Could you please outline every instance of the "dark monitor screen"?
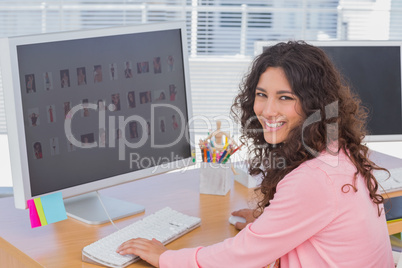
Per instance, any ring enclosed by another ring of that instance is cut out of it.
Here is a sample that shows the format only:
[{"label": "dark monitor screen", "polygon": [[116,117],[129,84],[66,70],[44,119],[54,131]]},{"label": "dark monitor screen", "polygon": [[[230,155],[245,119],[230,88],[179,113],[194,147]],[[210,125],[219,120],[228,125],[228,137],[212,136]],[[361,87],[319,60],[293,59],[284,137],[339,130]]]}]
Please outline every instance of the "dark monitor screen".
[{"label": "dark monitor screen", "polygon": [[348,82],[351,87],[352,91],[356,92],[361,98],[363,105],[367,107],[369,111],[368,126],[369,135],[398,135],[402,134],[401,89],[401,55],[400,46],[323,46],[321,47],[331,59],[337,68]]}]

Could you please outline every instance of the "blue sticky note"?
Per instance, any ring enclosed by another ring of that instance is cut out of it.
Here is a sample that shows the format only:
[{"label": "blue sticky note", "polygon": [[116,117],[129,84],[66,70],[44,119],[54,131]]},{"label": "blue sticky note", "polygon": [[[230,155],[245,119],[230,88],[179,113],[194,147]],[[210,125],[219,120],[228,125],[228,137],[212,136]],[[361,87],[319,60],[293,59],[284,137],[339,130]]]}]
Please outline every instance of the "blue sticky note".
[{"label": "blue sticky note", "polygon": [[53,223],[67,219],[67,216],[62,196],[61,192],[57,192],[49,195],[47,195],[40,197],[43,209],[46,219],[47,223],[49,224]]}]

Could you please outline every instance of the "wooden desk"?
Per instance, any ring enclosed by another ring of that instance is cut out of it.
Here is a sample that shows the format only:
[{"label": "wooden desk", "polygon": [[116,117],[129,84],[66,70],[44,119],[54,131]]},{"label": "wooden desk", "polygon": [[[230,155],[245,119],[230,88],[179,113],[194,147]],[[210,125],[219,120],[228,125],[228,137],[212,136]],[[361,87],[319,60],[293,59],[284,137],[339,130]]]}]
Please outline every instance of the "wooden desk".
[{"label": "wooden desk", "polygon": [[[198,170],[189,170],[183,173],[177,172],[157,176],[107,189],[101,191],[102,194],[141,204],[146,207],[146,212],[141,214],[116,221],[116,225],[121,228],[147,215],[167,206],[187,214],[199,217],[203,220],[201,226],[166,246],[170,249],[177,249],[185,247],[195,247],[201,245],[209,245],[233,236],[237,233],[236,229],[227,222],[232,210],[255,206],[255,196],[253,191],[235,182],[233,188],[226,196],[200,195],[198,191],[199,177]],[[58,267],[81,268],[100,267],[95,265],[87,263],[81,261],[81,248],[117,230],[109,223],[97,226],[88,225],[71,218],[66,220],[39,228],[31,229],[28,210],[18,210],[14,208],[13,198],[1,198],[0,203],[0,262],[2,267]],[[150,267],[146,262],[142,261],[133,264],[128,267]]]},{"label": "wooden desk", "polygon": [[[102,194],[145,205],[146,212],[138,215],[119,220],[115,222],[118,227],[122,228],[137,220],[162,208],[168,206],[187,214],[197,216],[203,220],[200,227],[166,246],[170,249],[177,249],[185,247],[195,247],[201,245],[208,245],[219,242],[229,237],[236,235],[236,229],[227,222],[232,210],[248,207],[254,207],[256,199],[253,191],[235,182],[233,188],[226,196],[200,195],[198,191],[199,175],[197,170],[190,170],[185,172],[176,172],[157,176],[103,190]],[[24,267],[55,267],[59,268],[66,267],[72,268],[79,267],[83,268],[100,267],[95,265],[87,263],[81,261],[81,248],[117,230],[110,223],[97,226],[88,225],[70,218],[64,221],[31,230],[28,210],[18,210],[14,208],[13,198],[1,198],[0,203],[0,263],[2,267],[11,267],[15,268]],[[388,227],[390,234],[402,232],[402,223],[390,223]],[[128,267],[152,267],[143,261],[132,264]],[[391,193],[387,197],[401,195],[402,191]]]}]

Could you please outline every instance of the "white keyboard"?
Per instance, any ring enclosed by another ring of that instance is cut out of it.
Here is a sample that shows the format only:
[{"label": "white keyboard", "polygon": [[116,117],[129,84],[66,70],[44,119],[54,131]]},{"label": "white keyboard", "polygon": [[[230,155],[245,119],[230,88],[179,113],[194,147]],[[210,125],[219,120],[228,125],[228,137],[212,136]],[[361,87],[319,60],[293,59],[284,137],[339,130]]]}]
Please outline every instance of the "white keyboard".
[{"label": "white keyboard", "polygon": [[121,255],[116,253],[116,249],[124,242],[133,238],[143,238],[150,239],[154,238],[165,244],[169,243],[199,226],[201,223],[201,219],[196,217],[186,215],[167,207],[129,225],[124,228],[113,233],[83,248],[82,253],[82,260],[86,262],[94,263],[109,267],[125,267],[139,259],[139,257],[135,255]]},{"label": "white keyboard", "polygon": [[390,177],[388,178],[389,174],[387,172],[379,170],[374,170],[373,174],[377,180],[380,185],[379,190],[381,193],[388,192],[392,192],[402,190],[402,159],[386,154],[376,151],[370,149],[370,159],[379,166],[387,169],[390,173]]},{"label": "white keyboard", "polygon": [[386,191],[387,192],[392,192],[400,190],[402,190],[402,168],[392,168],[394,169],[389,169],[389,170],[391,174],[389,178],[388,179],[389,174],[387,172],[379,170],[374,170],[373,174],[376,178],[378,182],[381,186],[380,188],[380,192]]}]

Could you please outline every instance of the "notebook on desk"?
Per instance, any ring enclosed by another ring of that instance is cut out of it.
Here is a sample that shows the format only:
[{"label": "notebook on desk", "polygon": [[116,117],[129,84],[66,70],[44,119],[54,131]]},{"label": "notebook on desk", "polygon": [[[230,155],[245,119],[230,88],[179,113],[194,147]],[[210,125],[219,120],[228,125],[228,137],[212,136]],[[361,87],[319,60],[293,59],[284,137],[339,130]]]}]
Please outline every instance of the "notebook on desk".
[{"label": "notebook on desk", "polygon": [[385,200],[384,204],[384,208],[386,213],[386,220],[389,221],[397,220],[402,219],[402,196],[398,196],[396,197],[395,197]]}]

